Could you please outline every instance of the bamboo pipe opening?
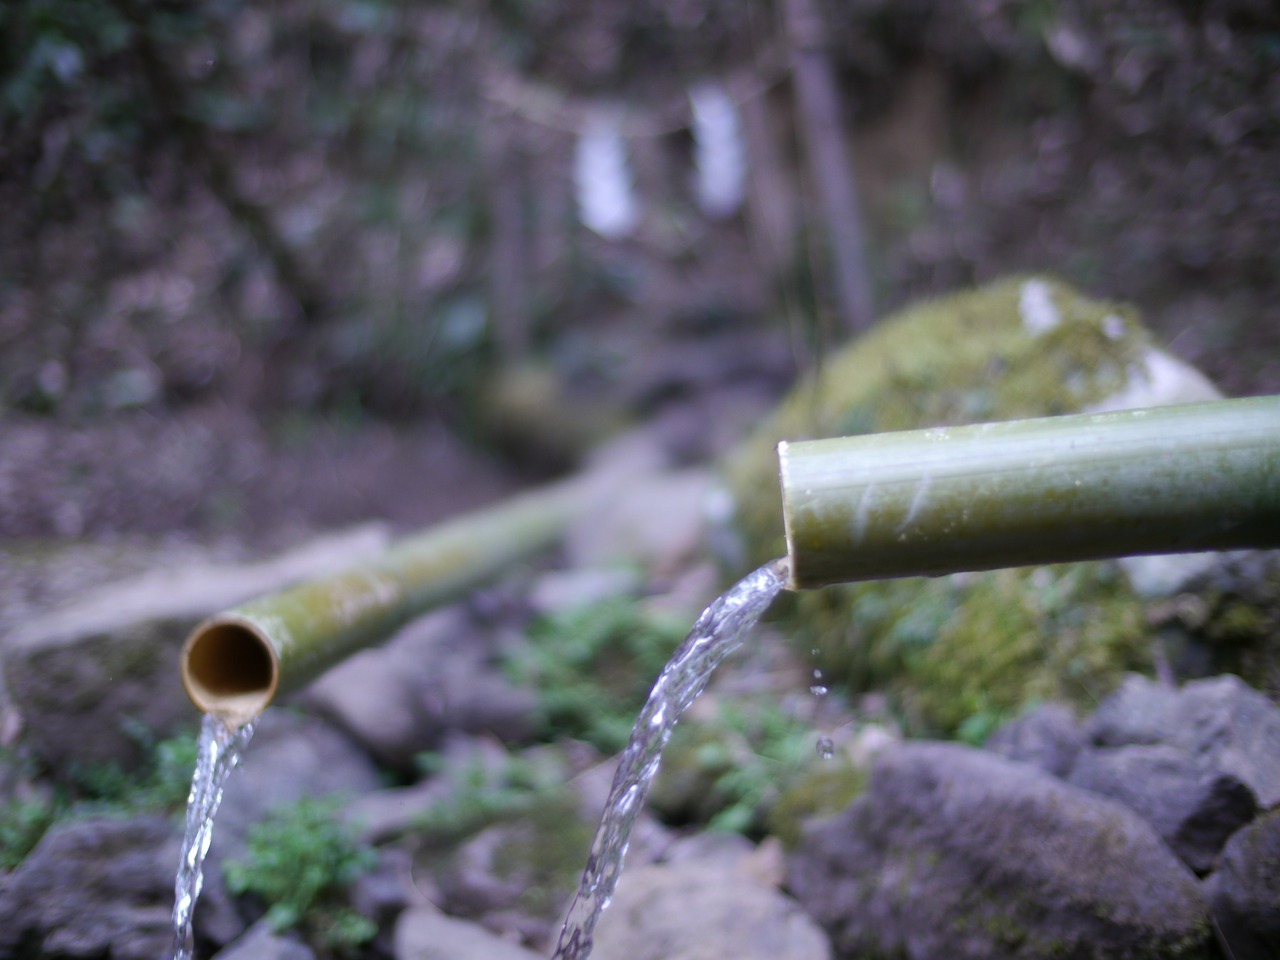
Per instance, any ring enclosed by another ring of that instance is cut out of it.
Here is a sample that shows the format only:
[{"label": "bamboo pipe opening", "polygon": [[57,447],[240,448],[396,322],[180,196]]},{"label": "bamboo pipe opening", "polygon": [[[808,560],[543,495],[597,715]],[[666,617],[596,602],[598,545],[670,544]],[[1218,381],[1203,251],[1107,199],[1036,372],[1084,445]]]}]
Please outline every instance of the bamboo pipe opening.
[{"label": "bamboo pipe opening", "polygon": [[200,710],[220,716],[230,725],[239,726],[261,713],[275,696],[279,681],[279,664],[275,648],[259,628],[247,621],[232,617],[218,617],[205,622],[194,631],[184,646],[181,662],[182,681],[191,700]]}]

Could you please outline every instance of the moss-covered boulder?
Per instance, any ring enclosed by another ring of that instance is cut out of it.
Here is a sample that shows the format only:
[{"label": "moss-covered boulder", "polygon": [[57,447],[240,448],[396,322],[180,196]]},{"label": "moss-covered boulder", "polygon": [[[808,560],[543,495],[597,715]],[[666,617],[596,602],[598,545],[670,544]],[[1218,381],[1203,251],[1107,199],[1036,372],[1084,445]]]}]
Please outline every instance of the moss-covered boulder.
[{"label": "moss-covered boulder", "polygon": [[[780,439],[796,440],[1211,399],[1217,392],[1200,374],[1157,349],[1132,307],[1090,299],[1052,278],[1023,277],[921,304],[894,316],[831,358],[795,389],[726,466],[726,480],[736,502],[736,520],[753,563],[785,553],[775,446]],[[1116,563],[1089,563],[871,583],[816,591],[782,604],[784,627],[805,649],[814,649],[827,676],[858,690],[874,688],[891,694],[911,731],[980,739],[1003,719],[1030,703],[1048,699],[1088,704],[1108,693],[1124,672],[1153,670],[1154,654],[1147,605]]]}]

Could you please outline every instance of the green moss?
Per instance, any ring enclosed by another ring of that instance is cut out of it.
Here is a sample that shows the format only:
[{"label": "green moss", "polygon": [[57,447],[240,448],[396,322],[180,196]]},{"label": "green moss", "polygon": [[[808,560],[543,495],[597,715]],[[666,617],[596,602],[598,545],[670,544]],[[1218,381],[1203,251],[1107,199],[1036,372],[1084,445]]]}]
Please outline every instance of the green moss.
[{"label": "green moss", "polygon": [[1266,611],[1245,601],[1233,598],[1225,602],[1220,610],[1207,624],[1206,637],[1211,643],[1233,645],[1250,643],[1265,635],[1271,625],[1271,618]]},{"label": "green moss", "polygon": [[906,696],[908,711],[925,725],[949,732],[959,731],[979,717],[986,721],[974,740],[980,738],[1033,700],[1060,700],[1090,705],[1109,693],[1124,671],[1151,669],[1152,665],[1142,606],[1130,593],[1113,565],[1096,563],[1001,571],[978,577],[958,608],[920,658],[912,690]]},{"label": "green moss", "polygon": [[[961,736],[976,743],[1005,718],[1037,700],[1053,698],[1089,706],[1109,691],[1123,671],[1152,668],[1144,611],[1112,564],[1095,563],[832,587],[795,596],[775,606],[781,625],[803,648],[816,650],[827,677],[855,691],[878,689],[892,693],[910,732]],[[799,385],[726,466],[726,477],[738,505],[738,521],[753,563],[785,553],[775,448],[777,441],[1060,414],[1077,411],[1116,392],[1149,340],[1131,308],[1087,299],[1060,282],[1038,278],[1017,278],[906,309],[825,361],[819,372]],[[1046,295],[1060,321],[1038,335],[1027,330],[1022,306],[1028,290]]]},{"label": "green moss", "polygon": [[469,758],[447,758],[437,754],[421,754],[420,764],[426,772],[452,780],[453,790],[422,812],[412,831],[418,847],[416,857],[425,870],[456,870],[459,853],[469,840],[492,828],[499,838],[492,849],[491,871],[509,887],[521,891],[513,905],[533,916],[553,919],[563,906],[564,896],[572,890],[587,858],[595,824],[584,818],[578,792],[568,784],[571,768],[557,747],[551,746],[523,755],[507,755],[498,762],[482,753]]},{"label": "green moss", "polygon": [[60,814],[56,801],[42,795],[34,795],[27,798],[9,800],[0,806],[0,872],[12,870],[19,865],[37,844]]},{"label": "green moss", "polygon": [[529,627],[530,645],[516,652],[506,665],[514,681],[534,687],[538,691],[542,734],[547,741],[567,737],[583,739],[610,753],[625,747],[636,715],[644,703],[652,685],[691,625],[687,622],[660,618],[646,613],[634,598],[615,598],[535,620]]},{"label": "green moss", "polygon": [[767,815],[768,832],[780,839],[785,846],[792,848],[799,844],[806,821],[835,814],[843,810],[866,790],[867,772],[843,755],[808,767],[807,771],[784,789]]},{"label": "green moss", "polygon": [[[810,722],[790,714],[773,700],[718,702],[713,713],[703,710],[701,716],[682,720],[665,750],[662,766],[649,798],[649,806],[671,822],[705,824],[715,830],[738,832],[753,836],[776,832],[776,825],[792,823],[786,813],[775,823],[774,812],[789,791],[818,771],[843,768],[843,760],[820,760],[817,747],[819,735]],[[823,806],[815,801],[813,813]]]},{"label": "green moss", "polygon": [[955,736],[979,744],[991,730],[1035,701],[1057,700],[1089,706],[1111,691],[1123,672],[1151,670],[1152,656],[1143,608],[1112,563],[1084,563],[927,579],[906,579],[827,589],[801,605],[795,626],[798,642],[815,647],[826,675],[858,689],[879,689],[893,695],[911,732]]},{"label": "green moss", "polygon": [[494,867],[497,876],[506,881],[518,881],[521,891],[516,906],[531,915],[553,919],[558,916],[566,895],[574,889],[589,853],[594,827],[582,817],[577,796],[567,787],[552,792],[543,793],[507,835],[495,852]]}]

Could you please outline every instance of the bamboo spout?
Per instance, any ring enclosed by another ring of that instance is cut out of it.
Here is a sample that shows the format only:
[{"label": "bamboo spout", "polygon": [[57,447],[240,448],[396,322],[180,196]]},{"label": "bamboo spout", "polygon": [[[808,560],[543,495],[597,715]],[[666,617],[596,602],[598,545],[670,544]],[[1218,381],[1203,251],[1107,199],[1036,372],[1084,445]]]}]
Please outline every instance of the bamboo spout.
[{"label": "bamboo spout", "polygon": [[354,651],[382,640],[413,617],[454,598],[484,582],[516,560],[551,546],[594,494],[593,479],[566,482],[517,497],[501,505],[466,515],[403,541],[371,564],[265,596],[210,618],[195,629],[184,645],[180,664],[183,686],[198,709],[221,716],[232,726],[240,726],[261,712],[278,693],[297,688]]},{"label": "bamboo spout", "polygon": [[1069,416],[779,444],[780,474],[792,589],[809,589],[834,583],[1147,554],[1280,547],[1280,396],[1111,413]]},{"label": "bamboo spout", "polygon": [[201,711],[219,714],[235,727],[259,714],[275,696],[280,677],[279,657],[270,639],[251,622],[240,620],[233,616],[223,615],[208,620],[188,638],[180,664],[183,684],[191,700]]}]

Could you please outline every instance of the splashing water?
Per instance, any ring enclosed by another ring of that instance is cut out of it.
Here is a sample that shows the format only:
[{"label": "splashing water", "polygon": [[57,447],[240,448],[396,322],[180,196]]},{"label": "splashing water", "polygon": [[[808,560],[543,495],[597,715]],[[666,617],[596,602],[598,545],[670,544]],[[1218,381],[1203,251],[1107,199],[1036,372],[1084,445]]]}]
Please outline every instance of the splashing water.
[{"label": "splashing water", "polygon": [[214,818],[221,802],[226,781],[252,736],[255,724],[251,721],[235,730],[214,714],[205,714],[199,738],[196,765],[189,794],[182,854],[175,882],[175,901],[173,911],[174,939],[173,960],[191,960],[194,948],[193,914],[203,883],[203,864],[210,847]]},{"label": "splashing water", "polygon": [[785,560],[776,560],[749,574],[707,608],[660,675],[640,713],[613,780],[602,818],[594,839],[580,886],[568,913],[552,960],[584,960],[590,955],[596,922],[610,903],[624,859],[632,827],[658,769],[661,754],[680,715],[705,688],[715,667],[742,644],[744,637],[783,588],[789,572]]}]

